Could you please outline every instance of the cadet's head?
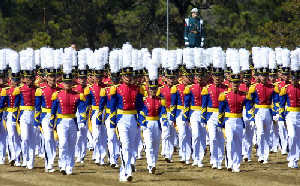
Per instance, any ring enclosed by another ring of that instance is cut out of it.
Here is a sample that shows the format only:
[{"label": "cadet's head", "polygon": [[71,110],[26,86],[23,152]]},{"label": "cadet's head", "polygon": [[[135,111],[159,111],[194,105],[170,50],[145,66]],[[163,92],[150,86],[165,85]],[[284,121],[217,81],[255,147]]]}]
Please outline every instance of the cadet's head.
[{"label": "cadet's head", "polygon": [[151,80],[153,81],[149,81],[149,88],[148,92],[151,97],[155,96],[157,92],[158,88],[158,81],[156,80]]},{"label": "cadet's head", "polygon": [[50,74],[46,76],[47,84],[51,87],[55,87],[56,83],[56,75],[54,74]]},{"label": "cadet's head", "polygon": [[64,89],[68,91],[72,89],[73,83],[73,81],[69,80],[71,81],[63,81]]},{"label": "cadet's head", "polygon": [[234,92],[238,91],[241,80],[241,78],[240,74],[232,74],[230,78],[231,83],[231,87]]},{"label": "cadet's head", "polygon": [[259,74],[258,78],[261,83],[265,84],[267,82],[268,78],[268,74]]}]

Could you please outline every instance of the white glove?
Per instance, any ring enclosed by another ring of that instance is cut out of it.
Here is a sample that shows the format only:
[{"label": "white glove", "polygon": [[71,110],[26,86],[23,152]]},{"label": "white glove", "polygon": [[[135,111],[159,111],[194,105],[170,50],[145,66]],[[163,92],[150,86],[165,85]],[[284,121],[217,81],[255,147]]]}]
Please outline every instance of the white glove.
[{"label": "white glove", "polygon": [[189,42],[185,42],[185,46],[189,46]]},{"label": "white glove", "polygon": [[79,128],[84,128],[85,126],[85,124],[84,123],[80,123],[79,126]]},{"label": "white glove", "polygon": [[251,127],[254,127],[255,126],[255,122],[253,121],[251,121],[250,124]]},{"label": "white glove", "polygon": [[277,115],[273,116],[273,121],[278,121],[279,117],[279,114],[275,114]]}]

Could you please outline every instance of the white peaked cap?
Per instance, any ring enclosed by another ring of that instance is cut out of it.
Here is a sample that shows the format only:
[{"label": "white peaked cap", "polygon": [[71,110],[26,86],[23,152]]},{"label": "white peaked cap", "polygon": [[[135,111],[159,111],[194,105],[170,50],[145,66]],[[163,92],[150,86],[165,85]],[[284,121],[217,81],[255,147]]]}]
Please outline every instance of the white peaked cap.
[{"label": "white peaked cap", "polygon": [[248,70],[250,69],[249,64],[249,60],[250,52],[247,50],[243,48],[241,48],[240,50],[239,48],[240,62],[241,70],[244,71]]},{"label": "white peaked cap", "polygon": [[152,51],[152,62],[158,66],[160,66],[162,64],[161,59],[161,50],[162,52],[161,48],[154,48]]},{"label": "white peaked cap", "polygon": [[204,49],[202,48],[193,48],[194,56],[194,61],[195,65],[197,68],[206,67],[206,64],[203,63],[204,58],[203,54],[204,56],[203,52],[204,54]]},{"label": "white peaked cap", "polygon": [[94,57],[94,53],[90,48],[86,48],[85,50],[87,59],[87,62],[89,69],[94,69],[95,68],[94,65],[94,60],[95,62]]},{"label": "white peaked cap", "polygon": [[239,51],[236,49],[231,49],[227,54],[227,50],[226,53],[226,60],[230,60],[228,62],[226,61],[227,64],[229,64],[232,70],[232,74],[239,74],[240,72],[240,58]]},{"label": "white peaked cap", "polygon": [[118,52],[118,54],[119,58],[118,56],[119,62],[119,68],[122,69],[123,67],[123,50],[117,50]]},{"label": "white peaked cap", "polygon": [[176,59],[176,67],[177,67],[183,63],[183,49],[177,49],[176,52],[176,56],[177,54]]},{"label": "white peaked cap", "polygon": [[300,70],[300,49],[296,49],[296,50],[291,51],[291,69],[292,71],[296,71]]},{"label": "white peaked cap", "polygon": [[72,63],[73,65],[72,57],[73,53],[71,49],[67,49],[67,51],[65,48],[62,59],[63,63],[62,61],[63,65],[63,73],[66,74],[71,74],[72,72]]},{"label": "white peaked cap", "polygon": [[104,50],[101,48],[99,49],[94,51],[94,60],[95,66],[94,66],[96,70],[100,70],[104,69],[105,64],[104,59],[105,61],[105,55],[106,55]]},{"label": "white peaked cap", "polygon": [[54,52],[54,63],[53,65],[54,69],[59,69],[62,64],[62,57],[63,53],[62,50],[58,49],[57,48]]},{"label": "white peaked cap", "polygon": [[269,69],[277,69],[276,61],[276,57],[275,52],[273,49],[270,49],[269,52]]},{"label": "white peaked cap", "polygon": [[86,70],[87,63],[87,59],[86,52],[85,50],[81,50],[79,51],[78,52],[78,69],[81,70]]},{"label": "white peaked cap", "polygon": [[214,47],[213,50],[212,58],[213,60],[213,67],[218,68],[226,69],[225,68],[225,54],[221,47]]},{"label": "white peaked cap", "polygon": [[41,61],[40,50],[39,49],[34,51],[35,53],[35,66],[41,66]]},{"label": "white peaked cap", "polygon": [[286,48],[284,48],[284,50],[283,48],[281,52],[282,62],[282,66],[285,67],[290,67],[291,63],[290,55],[290,51]]},{"label": "white peaked cap", "polygon": [[194,60],[194,53],[193,48],[184,48],[183,51],[183,65],[184,63],[187,69],[191,69],[195,67]]},{"label": "white peaked cap", "polygon": [[111,73],[115,73],[119,72],[120,68],[119,63],[119,52],[118,50],[114,50],[110,52],[109,57],[109,62]]},{"label": "white peaked cap", "polygon": [[132,63],[131,65],[132,61],[132,50],[133,48],[131,44],[125,43],[127,44],[123,44],[122,49],[123,55],[122,53],[123,59],[123,68],[130,67],[131,67]]},{"label": "white peaked cap", "polygon": [[19,53],[13,50],[9,50],[9,52],[8,56],[9,56],[8,60],[12,73],[19,73],[20,71],[20,58]]},{"label": "white peaked cap", "polygon": [[138,50],[136,49],[132,49],[132,64],[133,70],[139,70],[138,54]]},{"label": "white peaked cap", "polygon": [[278,47],[276,49],[275,47],[275,51],[276,61],[277,65],[282,65],[282,48]]},{"label": "white peaked cap", "polygon": [[177,50],[169,50],[168,52],[167,50],[167,54],[168,66],[169,70],[173,70],[177,69],[177,62],[176,64],[177,60]]},{"label": "white peaked cap", "polygon": [[260,62],[261,52],[261,48],[259,47],[252,47],[252,56],[254,67],[254,68],[258,69],[262,67],[262,63]]},{"label": "white peaked cap", "polygon": [[5,70],[6,66],[6,50],[5,49],[1,49],[0,52],[0,70]]}]

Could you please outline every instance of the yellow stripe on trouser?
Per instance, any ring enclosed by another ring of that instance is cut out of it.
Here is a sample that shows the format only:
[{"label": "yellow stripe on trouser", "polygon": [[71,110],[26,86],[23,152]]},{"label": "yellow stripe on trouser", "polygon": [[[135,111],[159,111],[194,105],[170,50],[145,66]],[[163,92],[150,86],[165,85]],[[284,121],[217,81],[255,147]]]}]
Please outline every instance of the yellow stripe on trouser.
[{"label": "yellow stripe on trouser", "polygon": [[137,111],[135,110],[124,110],[118,109],[117,112],[117,114],[137,114]]},{"label": "yellow stripe on trouser", "polygon": [[242,116],[243,118],[242,113],[230,113],[226,112],[225,115],[225,117],[230,118],[242,118]]},{"label": "yellow stripe on trouser", "polygon": [[24,110],[33,111],[35,109],[34,106],[20,106],[20,110]]},{"label": "yellow stripe on trouser", "polygon": [[300,112],[300,107],[288,107],[285,109],[289,112]]},{"label": "yellow stripe on trouser", "polygon": [[260,108],[271,109],[273,107],[270,105],[255,105],[255,108]]}]

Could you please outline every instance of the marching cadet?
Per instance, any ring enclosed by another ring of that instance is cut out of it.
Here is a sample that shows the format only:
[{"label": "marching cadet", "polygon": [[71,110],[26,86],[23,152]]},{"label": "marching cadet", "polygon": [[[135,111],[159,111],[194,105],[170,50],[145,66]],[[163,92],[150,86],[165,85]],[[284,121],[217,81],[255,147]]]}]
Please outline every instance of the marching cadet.
[{"label": "marching cadet", "polygon": [[21,146],[22,150],[23,160],[22,166],[23,166],[29,169],[33,169],[34,163],[35,154],[34,154],[37,141],[37,137],[40,132],[38,128],[34,127],[33,122],[34,124],[34,116],[35,96],[36,88],[34,85],[34,74],[33,72],[35,63],[34,62],[34,53],[33,49],[29,48],[20,52],[20,61],[22,78],[24,83],[20,88],[20,112],[19,117],[21,132]]},{"label": "marching cadet", "polygon": [[193,8],[191,11],[192,15],[192,17],[188,18],[185,19],[185,25],[184,34],[185,46],[188,47],[194,48],[195,47],[203,47],[204,45],[204,27],[203,20],[199,18],[198,17],[198,12],[199,12],[197,8]]},{"label": "marching cadet", "polygon": [[213,169],[222,169],[222,164],[224,152],[224,137],[220,128],[217,127],[218,123],[219,101],[218,102],[219,95],[227,90],[227,86],[223,84],[224,74],[224,65],[225,67],[224,61],[225,55],[221,48],[216,48],[212,51],[213,61],[213,66],[212,70],[213,78],[213,83],[208,85],[202,89],[201,96],[202,94],[202,112],[201,123],[206,126],[207,125],[209,137],[211,159],[210,161]]},{"label": "marching cadet", "polygon": [[[286,50],[281,48],[276,48],[275,50],[276,54],[277,62],[280,66],[279,73],[279,79],[278,86],[279,90],[286,86],[284,85],[290,84],[290,68],[286,66],[286,62],[285,61],[282,57],[283,52],[281,51]],[[281,154],[283,155],[287,155],[288,153],[288,133],[287,129],[285,125],[281,125],[283,124],[282,122],[278,122],[278,128],[281,150]]]},{"label": "marching cadet", "polygon": [[71,175],[75,162],[75,148],[77,136],[77,130],[78,130],[76,114],[77,109],[81,117],[80,122],[84,122],[86,119],[86,109],[85,102],[86,100],[83,94],[79,94],[73,91],[72,90],[73,81],[72,68],[72,56],[70,51],[66,51],[63,55],[63,73],[64,71],[62,82],[63,80],[63,90],[58,91],[52,94],[52,100],[50,126],[51,127],[57,130],[59,142],[59,152],[61,173],[64,175]]},{"label": "marching cadet", "polygon": [[111,123],[112,127],[117,127],[120,139],[120,144],[121,148],[120,152],[122,163],[120,170],[120,181],[132,181],[133,178],[132,175],[132,159],[136,150],[135,143],[136,138],[138,129],[136,116],[139,111],[141,111],[142,99],[142,94],[140,94],[139,89],[136,85],[132,84],[134,82],[132,78],[133,69],[131,66],[131,57],[132,48],[130,44],[124,44],[122,49],[123,53],[123,67],[121,71],[121,75],[122,83],[117,87],[111,87],[110,93],[111,99]]},{"label": "marching cadet", "polygon": [[[45,78],[47,82],[44,87],[37,88],[35,94],[35,118],[34,125],[41,128],[43,132],[44,142],[44,146],[42,147],[45,151],[45,172],[54,172],[55,170],[53,166],[54,164],[54,160],[56,156],[56,146],[54,138],[54,134],[53,127],[51,127],[50,122],[51,116],[52,94],[59,90],[56,87],[56,71],[54,68],[54,61],[48,60],[42,58],[42,63],[44,64],[46,77]],[[48,48],[46,54],[50,57],[47,59],[51,59],[50,55],[54,55],[53,49]]]},{"label": "marching cadet", "polygon": [[289,152],[287,160],[289,160],[288,167],[293,168],[298,168],[300,145],[300,103],[299,99],[300,95],[300,71],[299,64],[300,50],[298,49],[291,52],[291,60],[292,80],[291,84],[285,85],[280,91],[280,99],[279,97],[280,102],[279,115],[280,115],[279,120],[279,124],[287,126],[288,136],[288,142]]},{"label": "marching cadet", "polygon": [[268,52],[269,48],[259,48],[253,51],[253,60],[255,68],[257,69],[258,77],[260,79],[260,83],[255,84],[250,87],[249,91],[255,110],[254,115],[255,113],[255,119],[252,118],[252,122],[255,120],[255,124],[257,129],[257,140],[258,150],[257,148],[258,161],[265,164],[268,163],[269,152],[270,138],[270,133],[272,122],[272,103],[278,103],[278,94],[279,92],[278,87],[274,87],[274,85],[268,83],[268,58],[269,54]]},{"label": "marching cadet", "polygon": [[[94,69],[94,82],[92,86],[90,86],[89,96],[88,97],[89,101],[89,105],[91,105],[92,111],[91,117],[92,125],[93,146],[94,150],[93,155],[93,159],[95,160],[95,164],[100,165],[98,166],[103,165],[105,164],[104,160],[107,152],[107,134],[105,126],[103,122],[102,123],[102,118],[103,110],[105,105],[105,101],[101,102],[101,89],[106,87],[103,83],[102,79],[104,76],[104,61],[102,61],[98,60],[98,62],[97,69]],[[97,50],[99,51],[95,51],[95,55],[102,55],[103,50]],[[101,109],[98,108],[101,107]]]},{"label": "marching cadet", "polygon": [[[238,50],[233,49],[226,60],[230,60],[232,72],[231,79],[231,89],[225,92],[222,92],[219,96],[219,111],[218,122],[220,127],[225,128],[225,134],[227,142],[226,146],[227,150],[227,170],[234,172],[240,172],[240,165],[242,158],[242,146],[243,124],[244,126],[243,119],[243,106],[246,106],[246,113],[252,108],[251,104],[251,100],[246,95],[246,93],[239,91],[239,86],[241,77],[240,76],[240,59]],[[251,115],[247,114],[248,117],[251,117]]]},{"label": "marching cadet", "polygon": [[[5,117],[6,113],[3,108],[1,111],[0,109],[0,165],[6,164],[5,163],[6,150],[7,132],[5,122]],[[7,69],[6,62],[7,62],[6,55],[6,49],[2,49],[1,51],[0,49],[0,92],[2,92],[2,89],[5,93],[6,89],[6,74],[7,72],[6,67]]]},{"label": "marching cadet", "polygon": [[17,121],[18,113],[20,102],[20,90],[18,86],[20,82],[20,67],[19,54],[15,51],[9,50],[7,51],[8,61],[11,69],[10,80],[10,87],[2,89],[1,93],[0,106],[1,109],[6,110],[7,113],[6,120],[8,147],[10,154],[10,162],[9,162],[11,166],[21,166],[20,162],[21,144],[21,140],[19,135],[20,133],[20,126]]},{"label": "marching cadet", "polygon": [[[87,85],[87,76],[86,63],[87,65],[86,58],[86,52],[85,50],[82,50],[78,51],[78,73],[77,84],[71,89],[75,92],[79,94],[84,94],[85,97],[87,97],[90,91],[89,92],[89,88]],[[87,144],[87,130],[88,130],[87,126],[86,121],[82,122],[80,120],[80,114],[77,110],[76,114],[78,126],[77,139],[75,149],[76,162],[79,163],[84,163],[84,158],[86,154]],[[88,113],[88,101],[85,101],[87,110],[85,114],[86,116]]]},{"label": "marching cadet", "polygon": [[139,118],[141,125],[145,127],[143,131],[143,135],[146,147],[146,156],[149,173],[155,174],[156,167],[156,163],[158,159],[161,131],[161,127],[160,118],[162,119],[163,125],[167,125],[165,102],[166,101],[157,96],[158,80],[157,82],[158,74],[156,64],[148,64],[149,79],[149,87],[147,96],[144,99],[142,110],[139,114],[140,114]]},{"label": "marching cadet", "polygon": [[[255,126],[253,122],[251,122],[251,117],[250,120],[247,116],[246,109],[244,106],[243,111],[243,116],[244,126],[242,144],[242,151],[243,159],[245,162],[249,162],[253,161],[251,159],[254,131]],[[240,59],[242,75],[242,82],[239,87],[239,91],[243,92],[243,93],[247,94],[251,85],[251,80],[252,74],[249,63],[249,58],[250,52],[245,49],[240,49],[239,51],[240,55]]]}]

